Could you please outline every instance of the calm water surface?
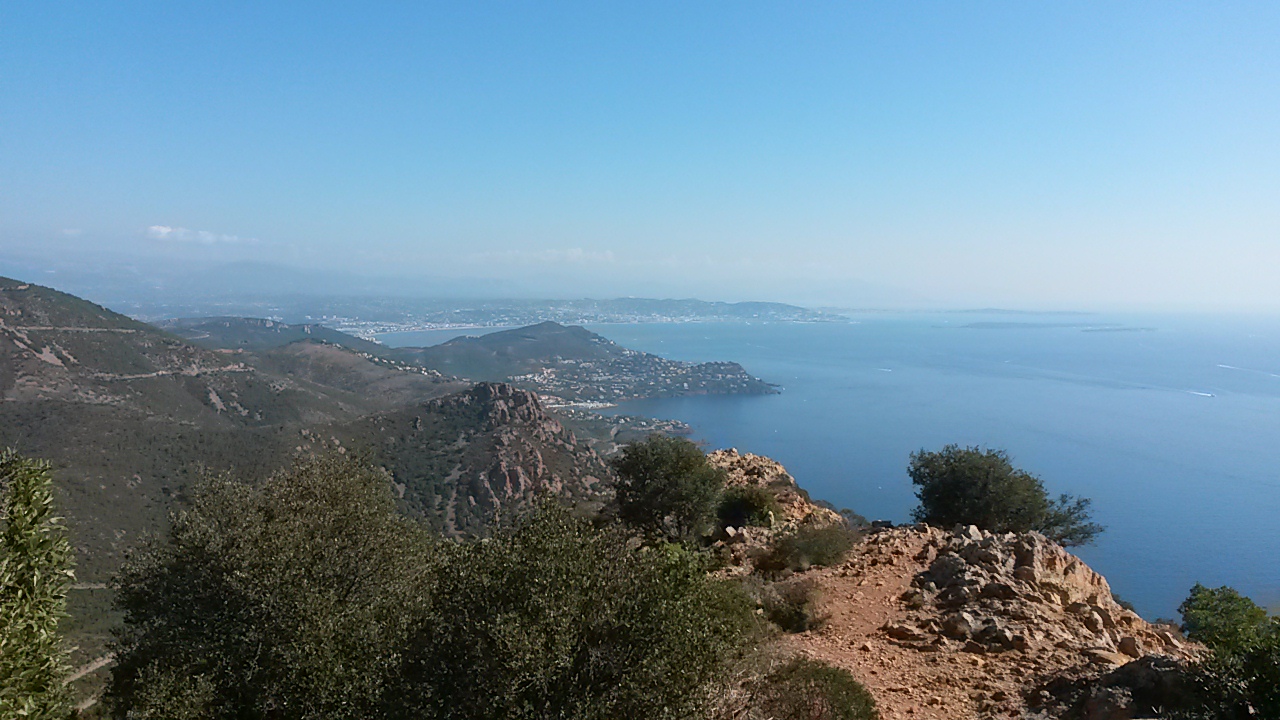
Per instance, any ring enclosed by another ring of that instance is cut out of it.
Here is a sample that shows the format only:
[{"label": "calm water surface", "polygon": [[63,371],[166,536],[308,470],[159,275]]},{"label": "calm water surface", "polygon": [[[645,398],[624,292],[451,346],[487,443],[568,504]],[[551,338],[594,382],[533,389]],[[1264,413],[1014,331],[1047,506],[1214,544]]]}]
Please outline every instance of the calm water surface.
[{"label": "calm water surface", "polygon": [[698,324],[604,325],[591,328],[622,345],[688,361],[735,360],[752,373],[783,388],[779,396],[686,398],[630,402],[618,411],[684,420],[709,447],[733,447],[771,456],[783,463],[812,494],[874,518],[906,521],[915,501],[905,470],[911,451],[956,443],[1005,448],[1020,466],[1041,476],[1051,490],[1094,498],[1095,518],[1109,528],[1094,545],[1077,551],[1147,617],[1171,616],[1193,583],[1229,584],[1269,605],[1280,598],[1280,319],[1224,318],[884,314],[861,317],[856,324]]}]

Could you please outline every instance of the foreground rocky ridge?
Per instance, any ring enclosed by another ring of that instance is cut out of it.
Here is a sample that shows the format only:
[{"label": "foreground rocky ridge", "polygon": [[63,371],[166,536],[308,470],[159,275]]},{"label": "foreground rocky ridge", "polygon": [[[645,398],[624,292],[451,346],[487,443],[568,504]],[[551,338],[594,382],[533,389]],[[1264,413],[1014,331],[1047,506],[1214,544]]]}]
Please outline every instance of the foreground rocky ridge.
[{"label": "foreground rocky ridge", "polygon": [[[785,637],[784,644],[792,650],[846,668],[871,689],[880,704],[883,718],[975,718],[1036,716],[1037,708],[1054,705],[1055,697],[1045,689],[1061,677],[1084,683],[1148,655],[1185,661],[1197,658],[1198,649],[1116,604],[1104,579],[1073,555],[1037,534],[993,535],[970,527],[949,531],[921,526],[880,530],[870,535],[840,566],[808,572],[826,621],[819,630]],[[1107,714],[1084,717],[1128,718],[1121,697]]]},{"label": "foreground rocky ridge", "polygon": [[[883,718],[1104,718],[1114,720],[1137,717],[1178,685],[1185,662],[1197,659],[1202,649],[1182,639],[1174,628],[1152,625],[1117,603],[1105,578],[1060,546],[1037,533],[994,534],[969,526],[947,529],[919,525],[870,529],[840,565],[793,573],[783,584],[809,586],[821,623],[815,630],[779,636],[778,652],[811,657],[848,670],[874,694]],[[784,512],[774,527],[737,530],[718,542],[729,550],[727,575],[749,575],[755,549],[802,524],[840,522],[839,515],[810,501],[781,465],[767,458],[728,450],[710,453],[709,460],[729,473],[729,484],[753,484],[772,489]]]}]

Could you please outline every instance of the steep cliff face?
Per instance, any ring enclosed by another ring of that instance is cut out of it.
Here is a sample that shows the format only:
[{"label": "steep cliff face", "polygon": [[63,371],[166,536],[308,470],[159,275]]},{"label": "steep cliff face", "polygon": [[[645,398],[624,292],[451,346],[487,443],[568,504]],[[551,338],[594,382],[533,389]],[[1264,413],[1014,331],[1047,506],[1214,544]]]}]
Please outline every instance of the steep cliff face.
[{"label": "steep cliff face", "polygon": [[481,383],[468,390],[430,401],[419,406],[376,415],[337,433],[348,433],[353,447],[374,457],[391,472],[407,508],[448,534],[482,534],[488,525],[509,516],[545,492],[574,501],[593,502],[603,491],[603,481],[613,475],[607,464],[546,410],[537,394],[502,383]]}]

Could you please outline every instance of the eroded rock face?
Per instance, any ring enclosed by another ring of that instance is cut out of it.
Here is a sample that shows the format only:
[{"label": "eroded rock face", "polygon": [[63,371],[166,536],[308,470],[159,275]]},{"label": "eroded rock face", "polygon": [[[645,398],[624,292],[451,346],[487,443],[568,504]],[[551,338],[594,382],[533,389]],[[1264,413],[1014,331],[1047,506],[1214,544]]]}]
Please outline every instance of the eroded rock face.
[{"label": "eroded rock face", "polygon": [[[810,570],[796,576],[812,583],[825,624],[813,631],[783,637],[786,649],[845,668],[871,690],[885,720],[956,720],[970,718],[1140,718],[1144,704],[1147,685],[1176,685],[1176,669],[1199,655],[1200,648],[1118,606],[1105,580],[1072,554],[1037,534],[1013,535],[991,534],[969,526],[948,530],[919,526],[871,529],[841,565]],[[1058,715],[1055,709],[1087,705],[1091,715]],[[1156,676],[1139,668],[1173,668]],[[1070,683],[1069,692],[1058,692],[1062,682]],[[1127,673],[1110,673],[1134,665]]]},{"label": "eroded rock face", "polygon": [[1038,533],[993,534],[968,525],[949,532],[930,527],[909,530],[923,535],[926,543],[914,558],[928,567],[916,575],[904,600],[916,607],[907,620],[927,636],[918,642],[935,646],[958,643],[969,651],[989,653],[1016,650],[1084,656],[1101,665],[1118,665],[1150,653],[1182,655],[1184,648],[1178,640],[1117,604],[1105,579],[1072,554]]}]

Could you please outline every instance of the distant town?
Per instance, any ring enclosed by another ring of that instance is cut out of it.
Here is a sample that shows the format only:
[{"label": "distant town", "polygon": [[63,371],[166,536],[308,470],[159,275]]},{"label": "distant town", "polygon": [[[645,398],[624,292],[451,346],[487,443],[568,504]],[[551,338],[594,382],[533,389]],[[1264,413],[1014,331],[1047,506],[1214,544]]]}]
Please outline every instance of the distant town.
[{"label": "distant town", "polygon": [[758,302],[729,303],[682,299],[652,299],[638,298],[559,300],[481,300],[349,297],[291,297],[248,301],[192,300],[180,303],[140,304],[129,308],[130,316],[150,322],[178,317],[260,317],[293,324],[319,324],[366,339],[394,332],[529,326],[546,320],[568,325],[636,323],[749,322],[848,322],[848,318],[834,311],[810,309],[787,304]]}]

